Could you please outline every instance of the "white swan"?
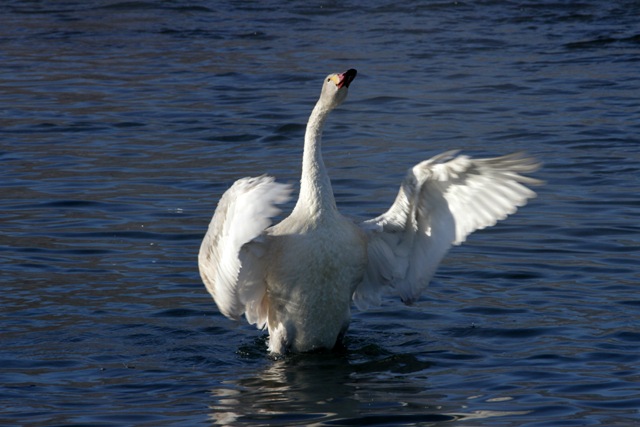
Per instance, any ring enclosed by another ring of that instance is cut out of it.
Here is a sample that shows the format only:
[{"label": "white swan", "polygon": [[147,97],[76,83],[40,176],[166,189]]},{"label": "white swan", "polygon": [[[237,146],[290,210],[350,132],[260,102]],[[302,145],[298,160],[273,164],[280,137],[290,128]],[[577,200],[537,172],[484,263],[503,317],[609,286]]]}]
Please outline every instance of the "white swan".
[{"label": "white swan", "polygon": [[271,220],[279,211],[276,205],[286,202],[290,198],[291,186],[277,183],[269,176],[240,179],[222,196],[200,248],[199,268],[202,279],[223,315],[236,320],[244,314],[248,322],[269,330],[269,351],[273,353],[298,352],[333,348],[347,330],[352,298],[360,309],[380,302],[380,295],[388,291],[398,294],[407,305],[415,300],[427,286],[438,265],[451,246],[462,243],[471,232],[492,225],[514,212],[536,194],[522,184],[537,184],[537,180],[520,175],[538,169],[537,161],[517,155],[486,159],[473,159],[448,152],[418,164],[408,171],[395,202],[385,214],[357,225],[337,211],[331,184],[321,156],[322,127],[329,113],[344,101],[350,84],[356,76],[356,69],[351,69],[343,73],[330,75],[325,79],[320,97],[311,114],[306,129],[299,199],[290,216],[271,228]]}]

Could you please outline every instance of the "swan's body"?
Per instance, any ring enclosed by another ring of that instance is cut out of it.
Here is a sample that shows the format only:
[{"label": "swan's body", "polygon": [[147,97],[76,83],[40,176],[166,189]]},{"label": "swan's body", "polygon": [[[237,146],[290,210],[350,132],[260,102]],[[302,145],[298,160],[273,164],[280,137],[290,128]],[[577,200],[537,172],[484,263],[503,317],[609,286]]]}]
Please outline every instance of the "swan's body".
[{"label": "swan's body", "polygon": [[385,214],[358,225],[341,215],[337,210],[330,181],[321,156],[322,127],[329,112],[343,102],[356,71],[350,70],[342,74],[331,74],[325,81],[320,98],[309,119],[305,139],[300,195],[292,214],[274,227],[269,227],[278,210],[275,205],[288,201],[291,188],[266,176],[238,180],[221,198],[200,249],[199,266],[202,279],[223,314],[236,320],[243,314],[260,328],[267,326],[270,334],[269,349],[272,353],[299,352],[333,348],[349,326],[351,299],[360,307],[379,304],[381,292],[394,291],[408,304],[416,299],[428,284],[438,265],[452,244],[462,243],[470,232],[495,224],[536,194],[521,183],[537,183],[519,174],[534,171],[538,166],[533,160],[514,155],[491,159],[472,159],[449,152],[416,165],[408,171],[395,202]]}]

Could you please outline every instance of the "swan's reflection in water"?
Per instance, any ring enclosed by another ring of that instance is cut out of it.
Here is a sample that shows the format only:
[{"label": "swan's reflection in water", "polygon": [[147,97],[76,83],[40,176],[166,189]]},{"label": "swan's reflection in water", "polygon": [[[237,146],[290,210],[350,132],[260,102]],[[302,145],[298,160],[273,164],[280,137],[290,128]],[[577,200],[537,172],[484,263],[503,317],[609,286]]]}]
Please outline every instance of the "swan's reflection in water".
[{"label": "swan's reflection in water", "polygon": [[211,419],[217,425],[354,425],[373,424],[404,425],[424,423],[452,422],[458,420],[478,419],[528,413],[524,412],[477,410],[470,411],[463,406],[441,403],[447,401],[447,397],[436,390],[430,390],[427,375],[429,363],[417,360],[414,355],[387,355],[379,359],[362,363],[353,363],[346,355],[326,354],[306,354],[275,360],[255,375],[239,375],[239,379],[226,382],[212,392]]},{"label": "swan's reflection in water", "polygon": [[307,425],[335,418],[339,413],[341,417],[355,417],[359,414],[361,402],[360,392],[352,377],[354,370],[345,358],[331,354],[312,354],[291,357],[270,362],[269,366],[254,376],[246,376],[227,383],[212,392],[214,399],[212,419],[223,425],[248,423],[277,422],[295,425]]}]

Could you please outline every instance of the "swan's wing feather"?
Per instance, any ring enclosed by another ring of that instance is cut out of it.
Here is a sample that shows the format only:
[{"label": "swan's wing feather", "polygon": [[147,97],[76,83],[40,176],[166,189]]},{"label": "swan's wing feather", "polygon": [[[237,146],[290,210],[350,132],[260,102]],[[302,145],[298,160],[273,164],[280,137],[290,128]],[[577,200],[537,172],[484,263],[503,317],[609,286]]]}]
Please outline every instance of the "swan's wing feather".
[{"label": "swan's wing feather", "polygon": [[263,255],[267,251],[264,246],[268,244],[263,235],[264,230],[271,225],[271,218],[280,212],[276,206],[289,200],[291,189],[289,185],[276,183],[272,177],[262,176],[254,178],[244,178],[237,181],[224,193],[219,202],[201,246],[199,256],[199,268],[202,279],[221,312],[229,318],[238,319],[244,312],[249,323],[257,323],[261,328],[266,320],[266,314],[263,299],[265,292]]},{"label": "swan's wing feather", "polygon": [[389,210],[380,216],[361,224],[368,234],[369,240],[367,269],[363,280],[354,294],[354,301],[361,308],[379,304],[381,292],[396,292],[406,304],[414,301],[427,286],[441,261],[451,246],[464,242],[469,234],[476,230],[491,226],[513,213],[536,194],[524,185],[540,184],[538,180],[521,175],[537,170],[539,165],[535,160],[516,154],[490,159],[472,159],[452,151],[422,162],[410,169],[402,183],[397,197]]}]

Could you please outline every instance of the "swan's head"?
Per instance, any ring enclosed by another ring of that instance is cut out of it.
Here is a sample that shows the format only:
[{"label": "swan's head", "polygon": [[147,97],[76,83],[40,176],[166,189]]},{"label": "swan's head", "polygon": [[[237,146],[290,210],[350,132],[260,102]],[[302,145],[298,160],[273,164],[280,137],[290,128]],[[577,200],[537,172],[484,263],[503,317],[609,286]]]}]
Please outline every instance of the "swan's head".
[{"label": "swan's head", "polygon": [[340,105],[345,99],[347,95],[350,83],[355,79],[357,72],[355,69],[350,69],[343,73],[336,73],[328,75],[325,79],[321,93],[320,100],[327,108],[332,109]]}]

